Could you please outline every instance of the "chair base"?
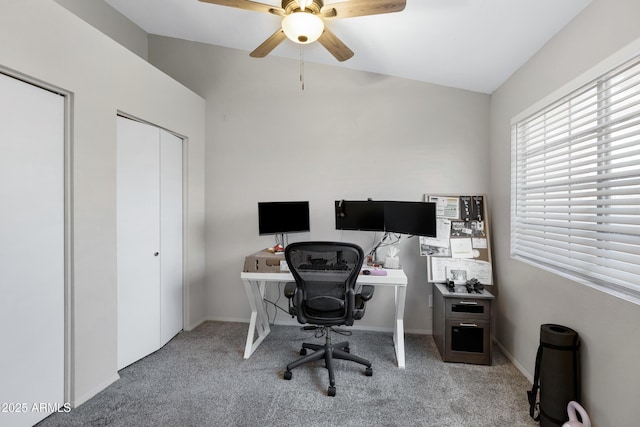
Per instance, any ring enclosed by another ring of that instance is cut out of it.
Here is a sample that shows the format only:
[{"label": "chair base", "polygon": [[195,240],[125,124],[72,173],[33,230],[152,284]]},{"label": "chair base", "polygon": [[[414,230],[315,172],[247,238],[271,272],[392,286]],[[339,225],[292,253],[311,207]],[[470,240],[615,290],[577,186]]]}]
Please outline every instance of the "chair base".
[{"label": "chair base", "polygon": [[[284,379],[289,380],[292,378],[291,370],[304,364],[322,359],[325,361],[325,366],[328,371],[330,384],[328,390],[328,396],[335,396],[336,392],[335,383],[335,375],[333,363],[333,359],[349,360],[360,364],[366,366],[365,375],[372,376],[371,362],[365,359],[350,353],[349,344],[347,341],[336,344],[331,344],[331,334],[332,328],[328,326],[321,327],[325,335],[325,345],[307,343],[303,343],[300,353],[302,357],[287,365],[284,375]],[[307,350],[313,350],[313,353],[307,355]]]}]

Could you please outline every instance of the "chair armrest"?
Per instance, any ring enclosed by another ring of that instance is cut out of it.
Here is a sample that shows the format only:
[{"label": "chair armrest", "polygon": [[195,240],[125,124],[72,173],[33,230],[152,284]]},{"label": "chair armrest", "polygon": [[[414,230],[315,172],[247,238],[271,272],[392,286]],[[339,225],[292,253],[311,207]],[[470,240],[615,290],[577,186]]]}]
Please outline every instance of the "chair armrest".
[{"label": "chair armrest", "polygon": [[284,289],[284,296],[289,299],[293,298],[297,288],[296,282],[287,282]]},{"label": "chair armrest", "polygon": [[360,294],[359,294],[363,301],[369,301],[372,297],[374,293],[375,287],[371,285],[363,285]]}]

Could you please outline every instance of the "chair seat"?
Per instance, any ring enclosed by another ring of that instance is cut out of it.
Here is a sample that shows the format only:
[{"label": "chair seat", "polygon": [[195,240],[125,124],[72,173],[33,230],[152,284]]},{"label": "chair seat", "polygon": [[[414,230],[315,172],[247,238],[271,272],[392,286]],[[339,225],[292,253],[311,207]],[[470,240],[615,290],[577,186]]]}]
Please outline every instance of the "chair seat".
[{"label": "chair seat", "polygon": [[345,313],[345,307],[344,300],[333,296],[316,296],[305,301],[304,303],[307,310],[315,312],[317,315],[326,313],[327,317],[337,317],[333,314],[338,312],[338,315],[344,317]]}]

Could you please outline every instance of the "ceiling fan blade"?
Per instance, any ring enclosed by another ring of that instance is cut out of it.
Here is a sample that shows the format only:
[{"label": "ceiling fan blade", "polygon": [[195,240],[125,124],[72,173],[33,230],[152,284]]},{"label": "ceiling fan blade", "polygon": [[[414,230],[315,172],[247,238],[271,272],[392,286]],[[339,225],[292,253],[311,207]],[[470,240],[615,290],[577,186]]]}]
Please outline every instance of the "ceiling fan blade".
[{"label": "ceiling fan blade", "polygon": [[248,0],[198,0],[202,2],[214,4],[252,11],[262,12],[269,13],[281,16],[285,16],[285,11],[280,7],[270,5],[252,1]]},{"label": "ceiling fan blade", "polygon": [[328,4],[322,7],[321,12],[321,16],[325,18],[345,18],[398,12],[404,10],[406,4],[406,0],[350,0],[337,3]]},{"label": "ceiling fan blade", "polygon": [[337,60],[341,62],[350,59],[354,54],[337,36],[326,27],[325,27],[324,31],[318,40]]},{"label": "ceiling fan blade", "polygon": [[278,29],[277,31],[268,38],[259,46],[255,50],[250,53],[250,56],[256,58],[262,58],[266,56],[282,42],[287,37],[282,29]]}]

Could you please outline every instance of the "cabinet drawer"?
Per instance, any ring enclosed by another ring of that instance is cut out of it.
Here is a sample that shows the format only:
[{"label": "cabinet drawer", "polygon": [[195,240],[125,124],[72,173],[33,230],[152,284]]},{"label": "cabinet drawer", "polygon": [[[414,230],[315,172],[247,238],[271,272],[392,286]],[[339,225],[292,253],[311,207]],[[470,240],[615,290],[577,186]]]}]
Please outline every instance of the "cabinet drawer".
[{"label": "cabinet drawer", "polygon": [[447,298],[445,301],[445,318],[459,318],[463,319],[467,318],[478,319],[490,319],[491,304],[491,300],[483,299]]}]

